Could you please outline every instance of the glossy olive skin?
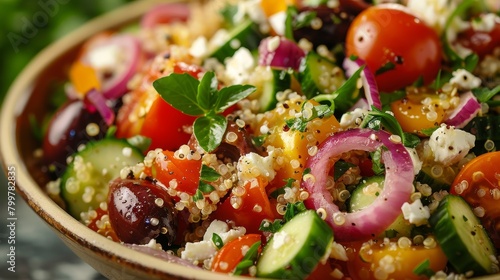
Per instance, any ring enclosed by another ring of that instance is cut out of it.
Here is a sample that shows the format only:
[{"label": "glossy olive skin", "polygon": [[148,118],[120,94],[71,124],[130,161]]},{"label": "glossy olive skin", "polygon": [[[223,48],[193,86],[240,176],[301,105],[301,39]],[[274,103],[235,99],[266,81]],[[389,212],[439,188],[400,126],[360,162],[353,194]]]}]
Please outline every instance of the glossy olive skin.
[{"label": "glossy olive skin", "polygon": [[[63,170],[66,165],[66,158],[76,152],[79,146],[86,143],[91,140],[102,139],[105,135],[108,128],[98,112],[91,112],[87,110],[82,100],[69,100],[55,112],[51,119],[44,137],[42,146],[45,163],[54,167],[56,172]],[[89,135],[86,128],[91,123],[96,124],[99,128],[98,134],[93,135]]]},{"label": "glossy olive skin", "polygon": [[127,179],[118,178],[110,182],[108,198],[108,213],[111,226],[120,240],[125,243],[136,244],[146,244],[153,239],[157,239],[158,242],[168,246],[172,244],[176,237],[177,227],[177,212],[171,199],[164,187],[157,185],[153,180]]}]

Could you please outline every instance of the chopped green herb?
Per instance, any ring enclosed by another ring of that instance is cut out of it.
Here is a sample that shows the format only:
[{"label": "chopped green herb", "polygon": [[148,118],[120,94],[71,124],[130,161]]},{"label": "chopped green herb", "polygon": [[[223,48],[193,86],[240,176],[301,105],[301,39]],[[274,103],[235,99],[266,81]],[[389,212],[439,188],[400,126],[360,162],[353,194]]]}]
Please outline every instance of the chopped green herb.
[{"label": "chopped green herb", "polygon": [[193,124],[193,132],[199,144],[205,151],[210,152],[216,149],[220,144],[227,127],[227,119],[220,114],[228,108],[249,95],[257,89],[253,86],[247,85],[235,85],[222,88],[218,91],[218,81],[214,73],[210,71],[205,74],[200,81],[186,73],[182,74],[172,73],[153,82],[153,86],[165,101],[185,114],[198,117]]},{"label": "chopped green herb", "polygon": [[428,259],[426,259],[416,267],[415,268],[413,271],[414,274],[421,276],[432,277],[435,273],[430,267],[430,260]]},{"label": "chopped green herb", "polygon": [[335,182],[337,180],[348,171],[351,167],[355,167],[356,165],[345,161],[343,160],[339,160],[335,162],[334,167],[334,178]]},{"label": "chopped green herb", "polygon": [[392,62],[388,62],[375,71],[374,75],[379,75],[385,72],[395,69],[396,65]]},{"label": "chopped green herb", "polygon": [[222,248],[224,244],[222,239],[218,234],[214,233],[213,233],[212,237],[212,241],[217,248],[220,249]]},{"label": "chopped green herb", "polygon": [[241,274],[247,273],[249,268],[254,265],[257,260],[258,255],[258,251],[261,244],[261,241],[257,241],[259,242],[254,243],[248,250],[242,260],[237,265],[234,272],[234,275],[243,275]]},{"label": "chopped green herb", "polygon": [[203,164],[200,173],[200,180],[208,181],[209,182],[213,182],[220,178],[221,176],[216,170]]}]

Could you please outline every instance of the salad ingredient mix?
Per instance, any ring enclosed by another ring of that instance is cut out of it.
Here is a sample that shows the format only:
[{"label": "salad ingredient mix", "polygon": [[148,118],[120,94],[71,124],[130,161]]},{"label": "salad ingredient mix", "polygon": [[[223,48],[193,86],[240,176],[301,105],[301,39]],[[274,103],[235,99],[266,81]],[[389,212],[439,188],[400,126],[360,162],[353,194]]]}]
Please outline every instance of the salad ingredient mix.
[{"label": "salad ingredient mix", "polygon": [[495,1],[465,0],[440,1],[276,0],[223,0],[215,1],[162,4],[145,14],[137,24],[97,34],[84,43],[77,58],[72,62],[64,88],[65,100],[45,123],[34,124],[35,135],[40,135],[40,160],[49,179],[45,189],[68,213],[96,232],[136,250],[196,269],[253,277],[307,279],[462,279],[499,273],[500,226],[500,152],[496,151],[500,141],[500,10]]}]

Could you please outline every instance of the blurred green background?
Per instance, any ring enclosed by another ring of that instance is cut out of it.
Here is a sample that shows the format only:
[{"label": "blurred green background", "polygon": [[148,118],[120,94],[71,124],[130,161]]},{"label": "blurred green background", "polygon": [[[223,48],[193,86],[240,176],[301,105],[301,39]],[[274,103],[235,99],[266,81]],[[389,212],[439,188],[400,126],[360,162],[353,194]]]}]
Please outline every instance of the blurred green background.
[{"label": "blurred green background", "polygon": [[0,0],[0,103],[2,102],[9,87],[18,74],[37,53],[49,44],[80,26],[90,19],[134,0],[88,0],[84,1],[68,0]]}]

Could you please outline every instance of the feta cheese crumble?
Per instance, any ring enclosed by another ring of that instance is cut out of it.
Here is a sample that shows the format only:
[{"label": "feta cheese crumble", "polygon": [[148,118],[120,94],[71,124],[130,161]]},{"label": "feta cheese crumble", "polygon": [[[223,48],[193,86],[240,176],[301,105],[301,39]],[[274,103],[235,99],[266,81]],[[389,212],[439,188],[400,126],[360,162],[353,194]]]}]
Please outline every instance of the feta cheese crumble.
[{"label": "feta cheese crumble", "polygon": [[429,206],[423,206],[423,205],[420,199],[417,199],[410,204],[410,203],[406,202],[402,205],[401,209],[405,220],[408,220],[409,222],[418,226],[422,225],[427,224],[428,219],[430,216],[430,211],[428,207]]},{"label": "feta cheese crumble", "polygon": [[470,149],[474,147],[475,143],[475,136],[465,131],[443,124],[431,134],[429,141],[429,146],[434,155],[434,160],[445,165],[451,165],[463,159],[468,153]]}]

